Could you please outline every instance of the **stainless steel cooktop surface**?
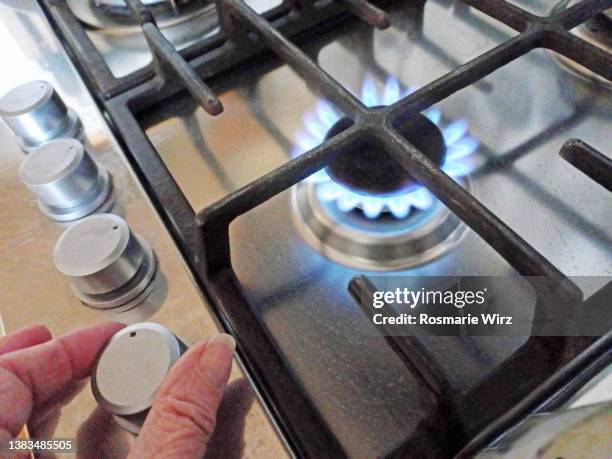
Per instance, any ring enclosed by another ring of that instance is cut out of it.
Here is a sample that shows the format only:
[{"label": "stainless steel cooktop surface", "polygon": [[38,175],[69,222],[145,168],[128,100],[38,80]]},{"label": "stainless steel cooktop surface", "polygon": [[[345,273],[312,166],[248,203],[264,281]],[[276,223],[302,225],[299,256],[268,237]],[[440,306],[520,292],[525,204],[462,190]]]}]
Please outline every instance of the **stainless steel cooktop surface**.
[{"label": "stainless steel cooktop surface", "polygon": [[[329,176],[319,175],[271,199],[234,222],[230,229],[233,270],[305,389],[349,453],[357,457],[372,457],[405,438],[422,419],[412,377],[382,340],[373,339],[375,332],[346,290],[349,280],[358,273],[431,276],[512,274],[512,268],[472,231],[446,217],[445,208],[425,193],[378,198],[336,186]],[[423,112],[442,132],[448,153],[443,168],[564,273],[573,276],[588,297],[612,276],[612,216],[609,193],[559,157],[559,149],[568,138],[577,137],[603,151],[609,146],[612,94],[609,87],[572,74],[547,50],[535,50]],[[287,65],[267,64],[239,72],[216,87],[227,112],[212,119],[187,96],[176,98],[140,116],[142,126],[196,212],[321,142],[343,113],[313,91]],[[337,28],[304,46],[322,67],[369,106],[386,105],[514,36],[512,30],[464,5],[432,0],[423,5],[391,6],[392,28],[381,32],[357,21]],[[424,340],[456,384],[467,390],[521,345],[521,337],[437,338]],[[404,242],[420,231],[432,236],[414,243],[410,253],[399,253],[393,246],[394,237]],[[556,6],[553,1],[521,6],[545,15]],[[460,354],[453,351],[459,346],[471,350]],[[352,244],[338,242],[346,233]]]},{"label": "stainless steel cooktop surface", "polygon": [[[378,152],[376,142],[363,141],[349,161],[337,161],[235,220],[230,227],[231,266],[253,309],[298,383],[348,455],[358,458],[378,457],[412,436],[418,436],[430,415],[422,405],[422,385],[384,340],[346,289],[356,275],[387,276],[518,276],[508,262],[401,168]],[[120,118],[131,110],[195,213],[322,143],[348,126],[344,113],[283,62],[259,54],[208,81],[226,109],[220,116],[210,117],[185,90],[149,108],[149,102],[162,99],[154,83],[141,71],[151,60],[147,42],[123,2],[66,2],[114,77],[127,77],[105,95],[87,67],[83,73],[90,85],[86,88],[62,47],[74,47],[57,16],[58,5],[45,5],[58,30],[51,29],[36,2],[0,5],[11,68],[0,79],[0,94],[21,82],[25,71],[34,80],[47,80],[74,111],[65,113],[82,138],[90,157],[73,149],[74,160],[89,163],[87,178],[96,177],[105,200],[111,175],[114,200],[111,211],[123,217],[97,217],[109,233],[121,225],[123,236],[136,232],[145,269],[136,271],[165,280],[152,297],[162,300],[146,317],[167,325],[182,339],[197,340],[213,332],[228,310],[214,294],[211,311],[201,307],[207,282],[180,238],[157,194],[167,190],[139,169],[136,177],[130,167],[145,168],[132,146],[139,145],[138,134],[119,128]],[[574,136],[609,156],[612,109],[612,85],[546,49],[536,49],[450,96],[395,128],[577,285],[587,299],[612,279],[612,208],[609,192],[559,156],[560,147]],[[422,2],[390,2],[383,7],[390,14],[391,27],[383,31],[345,16],[329,18],[315,32],[297,37],[300,47],[336,80],[369,107],[387,106],[512,38],[518,33],[464,3],[441,0]],[[9,261],[0,268],[0,280],[12,306],[0,310],[10,330],[41,319],[57,332],[102,319],[97,312],[82,305],[73,293],[92,307],[126,306],[124,292],[115,284],[111,301],[100,302],[97,286],[72,277],[74,292],[52,264],[52,248],[68,224],[53,223],[38,211],[39,205],[55,218],[53,184],[41,188],[37,171],[25,177],[29,188],[39,190],[37,204],[20,183],[18,171],[23,155],[6,127],[0,126],[0,138],[10,143],[2,159],[0,173],[5,225],[0,253]],[[459,393],[474,390],[528,339],[522,336],[425,336],[419,338]],[[163,35],[180,50],[220,31],[214,5],[194,0],[169,7],[170,2],[148,1]],[[277,457],[287,454],[264,415],[277,407],[254,404],[246,422],[246,454]],[[91,395],[81,393],[57,431],[67,435],[90,424],[94,405]],[[104,257],[67,248],[55,259],[66,275]],[[512,2],[540,16],[574,5],[574,0]],[[572,33],[599,45],[597,32],[580,25]],[[129,272],[130,294],[139,295],[146,281]],[[247,1],[258,13],[279,5],[278,0]],[[257,373],[256,383],[266,399],[270,375]],[[140,112],[130,92],[152,96]],[[132,440],[114,426],[111,435],[122,435],[116,453]],[[212,52],[229,52],[238,42],[230,38]],[[109,317],[133,323],[115,309]],[[116,142],[107,123],[125,138]],[[90,212],[88,201],[74,211]],[[234,379],[246,375],[236,367]],[[48,157],[27,162],[45,164]],[[84,58],[71,51],[77,64]],[[152,196],[150,202],[138,179]],[[41,287],[32,294],[32,281]],[[98,108],[108,109],[104,120]]]}]

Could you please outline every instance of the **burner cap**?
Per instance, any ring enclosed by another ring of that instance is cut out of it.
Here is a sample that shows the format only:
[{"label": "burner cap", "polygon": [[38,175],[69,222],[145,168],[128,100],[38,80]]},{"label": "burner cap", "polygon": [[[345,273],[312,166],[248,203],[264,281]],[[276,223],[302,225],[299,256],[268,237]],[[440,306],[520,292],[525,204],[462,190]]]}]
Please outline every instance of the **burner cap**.
[{"label": "burner cap", "polygon": [[[330,177],[336,182],[359,194],[383,196],[412,191],[420,186],[415,179],[384,152],[382,146],[375,140],[366,140],[361,145],[359,150],[352,153],[351,158],[340,158],[332,162],[326,170]],[[437,164],[441,165],[445,159],[446,149],[443,135],[437,126],[421,113],[406,119],[398,129],[400,134]],[[326,140],[348,128],[353,123],[346,117],[337,121],[328,132],[326,136]]]}]

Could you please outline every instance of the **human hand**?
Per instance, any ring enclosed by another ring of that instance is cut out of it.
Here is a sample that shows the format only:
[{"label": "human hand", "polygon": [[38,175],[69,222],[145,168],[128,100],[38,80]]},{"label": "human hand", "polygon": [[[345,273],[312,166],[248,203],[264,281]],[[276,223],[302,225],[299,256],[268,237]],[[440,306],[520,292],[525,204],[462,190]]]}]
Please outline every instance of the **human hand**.
[{"label": "human hand", "polygon": [[[247,384],[231,385],[219,415],[219,429],[215,430],[217,414],[231,370],[234,341],[229,335],[217,335],[207,342],[193,345],[174,366],[159,391],[141,432],[130,451],[130,457],[211,457],[219,455],[222,450],[235,456],[242,445],[244,418],[252,402],[252,396]],[[88,376],[97,355],[111,336],[123,326],[119,324],[107,323],[76,331],[54,340],[46,327],[35,326],[19,331],[0,340],[0,443],[16,437],[26,423],[42,411],[66,399],[66,391]],[[218,435],[221,429],[226,430],[226,435]]]}]

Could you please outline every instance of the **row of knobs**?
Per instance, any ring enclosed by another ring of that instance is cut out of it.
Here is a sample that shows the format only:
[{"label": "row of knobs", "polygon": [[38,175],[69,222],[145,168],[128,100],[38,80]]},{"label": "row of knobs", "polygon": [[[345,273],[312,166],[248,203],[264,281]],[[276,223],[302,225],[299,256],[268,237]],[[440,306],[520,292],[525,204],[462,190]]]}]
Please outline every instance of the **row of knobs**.
[{"label": "row of knobs", "polygon": [[55,265],[59,271],[69,278],[73,292],[84,303],[90,307],[118,312],[128,310],[142,302],[150,293],[157,266],[153,251],[145,239],[131,231],[126,222],[117,215],[100,212],[110,207],[112,182],[110,175],[105,168],[94,161],[80,140],[82,133],[81,123],[73,110],[67,107],[52,86],[44,81],[33,81],[18,86],[0,98],[0,116],[13,131],[18,143],[26,155],[20,166],[20,176],[25,185],[35,194],[39,209],[46,215],[56,221],[78,221],[65,230],[57,242],[53,253]]},{"label": "row of knobs", "polygon": [[72,109],[68,108],[51,85],[44,81],[31,81],[16,87],[0,98],[0,116],[13,131],[18,144],[27,155],[21,164],[20,171],[21,179],[35,195],[41,211],[54,220],[67,221],[81,218],[97,210],[109,197],[111,189],[111,179],[105,168],[95,163],[81,142],[83,129],[78,117]]},{"label": "row of knobs", "polygon": [[[89,307],[117,312],[127,311],[141,304],[152,293],[157,267],[154,252],[146,240],[131,230],[123,218],[109,213],[96,213],[110,206],[111,178],[107,170],[93,160],[81,142],[82,130],[81,123],[73,110],[68,108],[48,82],[34,81],[18,86],[0,99],[0,116],[13,131],[17,142],[26,155],[20,166],[20,179],[35,195],[39,209],[51,219],[58,221],[78,221],[67,228],[57,241],[53,253],[55,267],[69,279],[74,294]],[[171,367],[186,350],[185,344],[160,324],[140,323],[128,327],[115,334],[98,358],[92,377],[92,388],[96,401],[114,417],[120,426],[135,434],[139,431],[153,401],[153,397]]]}]

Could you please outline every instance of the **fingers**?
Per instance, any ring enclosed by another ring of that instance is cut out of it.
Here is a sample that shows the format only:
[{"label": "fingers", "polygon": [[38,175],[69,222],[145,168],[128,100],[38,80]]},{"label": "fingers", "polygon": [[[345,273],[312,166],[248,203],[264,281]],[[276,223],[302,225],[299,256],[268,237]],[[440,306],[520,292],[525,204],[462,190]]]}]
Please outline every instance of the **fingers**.
[{"label": "fingers", "polygon": [[42,325],[32,325],[16,331],[3,338],[0,338],[0,355],[40,344],[49,341],[52,337],[48,328]]},{"label": "fingers", "polygon": [[52,438],[56,427],[55,418],[59,418],[63,407],[72,401],[82,390],[87,384],[86,380],[71,382],[60,391],[43,403],[33,407],[27,423],[31,435],[35,438]]},{"label": "fingers", "polygon": [[220,404],[231,370],[235,342],[231,336],[219,333],[206,343],[201,343],[190,348],[172,369],[158,393],[137,440],[132,448],[130,457],[137,458],[164,457],[197,458],[202,458],[214,430],[217,410]]},{"label": "fingers", "polygon": [[14,436],[20,431],[30,415],[33,405],[43,403],[62,390],[72,382],[84,378],[88,375],[98,353],[112,335],[124,326],[114,323],[106,323],[76,331],[57,339],[29,348],[16,351],[0,356],[0,432],[4,431]]}]

